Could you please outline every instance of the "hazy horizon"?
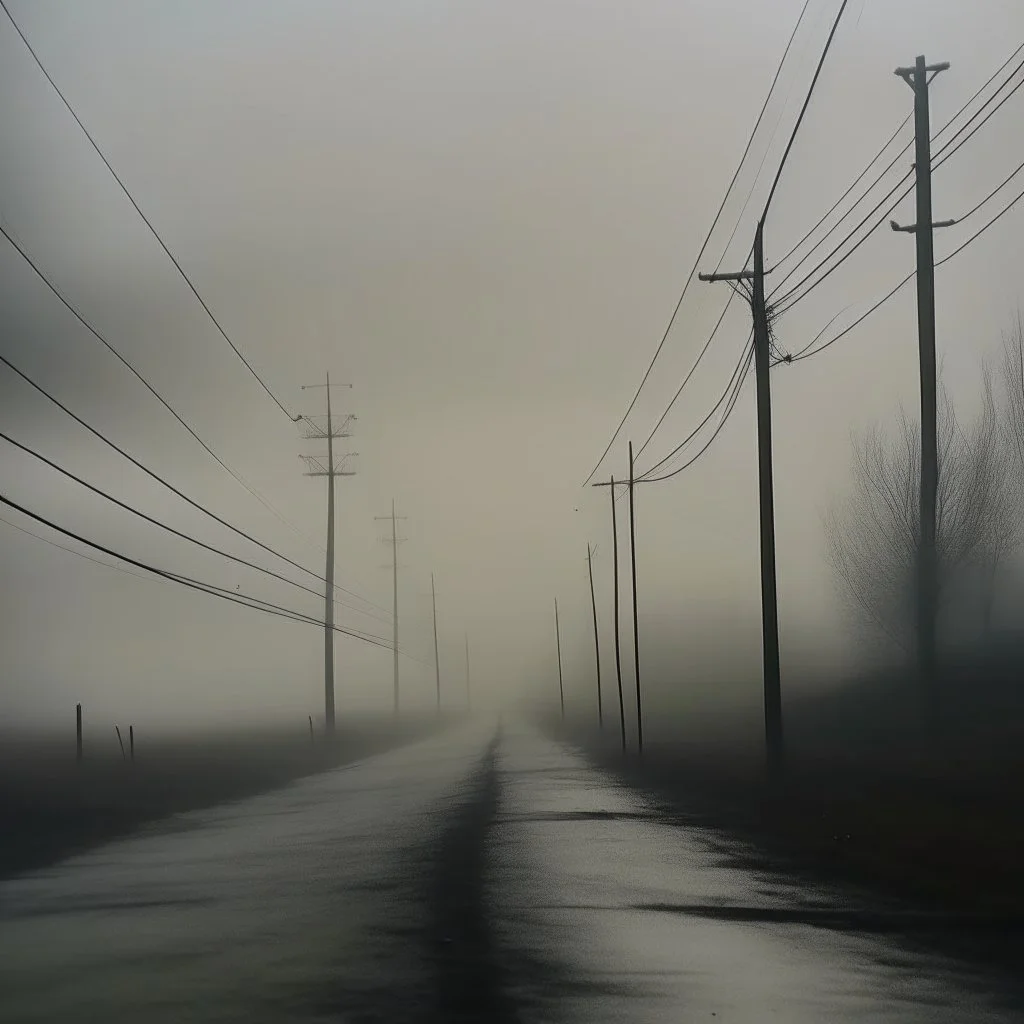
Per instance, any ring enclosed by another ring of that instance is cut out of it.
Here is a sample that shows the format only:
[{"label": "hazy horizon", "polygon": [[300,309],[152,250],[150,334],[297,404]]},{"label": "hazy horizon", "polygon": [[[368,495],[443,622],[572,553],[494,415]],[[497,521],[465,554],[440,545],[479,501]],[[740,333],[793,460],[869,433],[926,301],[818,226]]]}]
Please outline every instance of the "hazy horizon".
[{"label": "hazy horizon", "polygon": [[[593,655],[585,545],[594,544],[605,681],[613,677],[608,489],[581,488],[645,372],[751,130],[803,0],[616,3],[323,3],[12,0],[9,8],[51,74],[233,339],[291,412],[322,413],[324,374],[354,387],[334,393],[335,410],[359,417],[347,442],[358,475],[337,481],[337,582],[375,605],[341,594],[337,623],[390,640],[391,572],[380,517],[396,502],[401,522],[400,641],[405,706],[427,708],[435,700],[429,574],[435,573],[445,706],[462,705],[467,633],[476,705],[496,705],[555,682],[553,600],[558,597],[567,677],[588,679]],[[0,221],[81,312],[163,393],[214,450],[315,543],[290,530],[226,474],[57,301],[0,238],[6,357],[188,494],[317,574],[323,574],[324,481],[303,477],[298,453],[315,452],[229,351],[4,18],[0,15]],[[0,524],[6,670],[0,702],[7,724],[51,721],[82,701],[97,718],[178,724],[322,713],[322,632],[92,564]],[[825,558],[822,513],[849,483],[850,435],[918,406],[916,308],[912,284],[824,355],[772,372],[782,671],[826,663],[847,672],[858,653]],[[932,85],[933,132],[971,96],[1024,38],[1020,3],[856,0],[844,17],[765,227],[768,265],[788,251],[842,193],[911,110],[911,92],[892,70],[920,54],[952,64]],[[692,470],[636,492],[641,639],[705,637],[699,651],[679,643],[667,670],[714,695],[708,664],[750,679],[756,708],[760,675],[756,445],[751,382],[719,439]],[[3,445],[4,495],[67,527],[143,560],[319,616],[318,600],[166,537]],[[938,273],[938,354],[951,394],[969,412],[984,359],[993,356],[1020,303],[1017,210]],[[311,586],[316,583],[182,506],[1,370],[2,429],[151,515]],[[700,269],[738,269],[836,6],[812,0],[751,165],[769,152],[749,206],[750,172],[742,176]],[[782,349],[800,349],[841,310],[864,311],[913,268],[913,238],[884,230],[776,327]],[[643,444],[729,297],[726,285],[693,285],[637,407],[597,476],[626,475],[626,443]],[[963,215],[1023,159],[1017,96],[934,176],[935,218]],[[749,311],[734,301],[708,357],[638,463],[647,470],[699,422],[720,394],[749,331]],[[336,641],[337,714],[391,708],[392,652],[341,636]],[[619,502],[624,672],[631,678],[625,501]],[[936,233],[936,257],[950,253],[980,225],[974,221]],[[47,533],[6,508],[2,519]]]}]

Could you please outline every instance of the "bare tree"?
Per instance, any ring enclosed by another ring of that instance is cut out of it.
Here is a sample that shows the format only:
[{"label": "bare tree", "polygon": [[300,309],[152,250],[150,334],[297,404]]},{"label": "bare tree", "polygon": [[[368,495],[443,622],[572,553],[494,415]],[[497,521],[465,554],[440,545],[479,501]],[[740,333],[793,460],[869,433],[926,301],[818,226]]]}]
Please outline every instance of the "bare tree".
[{"label": "bare tree", "polygon": [[[832,508],[826,517],[826,534],[831,563],[843,591],[864,619],[908,652],[912,648],[916,617],[916,563],[919,546],[920,441],[918,425],[901,411],[894,434],[875,426],[853,441],[853,489],[844,502]],[[992,593],[996,570],[1016,540],[1016,515],[1009,497],[1010,453],[1001,424],[990,373],[984,373],[982,409],[967,431],[961,427],[947,392],[941,388],[938,407],[939,481],[936,532],[940,616],[951,604],[952,594],[976,593],[979,618],[986,625],[991,615]]]},{"label": "bare tree", "polygon": [[1013,481],[1018,506],[1024,496],[1024,320],[1019,310],[1012,330],[1003,334],[1002,360],[1000,368],[1000,379],[1003,403],[1001,417],[1005,440],[1012,452]]}]

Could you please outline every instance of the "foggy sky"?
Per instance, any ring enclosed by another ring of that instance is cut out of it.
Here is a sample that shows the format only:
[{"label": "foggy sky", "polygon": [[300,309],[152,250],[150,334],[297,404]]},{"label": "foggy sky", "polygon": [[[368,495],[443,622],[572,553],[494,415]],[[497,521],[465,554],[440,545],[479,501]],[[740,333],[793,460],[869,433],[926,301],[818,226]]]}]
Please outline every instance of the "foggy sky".
[{"label": "foggy sky", "polygon": [[[437,575],[443,685],[453,706],[463,695],[463,636],[469,632],[478,700],[555,686],[552,598],[560,597],[567,674],[586,676],[592,661],[585,543],[595,542],[602,630],[611,630],[608,492],[581,488],[647,365],[744,145],[801,4],[800,0],[444,3],[12,0],[10,7],[43,61],[230,334],[290,409],[321,413],[323,392],[299,390],[330,375],[355,387],[336,393],[336,408],[357,414],[355,477],[338,481],[338,582],[390,610],[389,552],[373,519],[396,501],[402,515],[401,646],[429,663],[402,660],[409,704],[433,700],[429,572]],[[324,541],[324,481],[304,478],[298,453],[323,449],[300,438],[214,330],[5,20],[0,18],[0,218],[75,304],[148,377],[222,457],[319,545]],[[321,712],[323,640],[317,631],[83,561],[0,524],[4,719],[62,715],[79,699],[100,719],[175,721]],[[1024,30],[1024,10],[1012,0],[857,0],[843,22],[765,228],[768,266],[828,208],[911,109],[911,92],[891,71],[922,53],[953,65],[932,86],[933,128],[942,124],[1014,49]],[[823,556],[821,512],[846,484],[851,432],[918,403],[913,285],[823,356],[773,372],[779,582],[784,664],[846,655],[842,614]],[[691,680],[717,649],[758,687],[758,555],[753,390],[751,384],[709,455],[672,481],[637,492],[641,632],[692,638]],[[3,353],[191,496],[321,574],[323,552],[290,530],[223,472],[42,286],[6,241],[0,248]],[[319,615],[317,601],[161,535],[3,447],[3,494],[132,556]],[[955,397],[970,402],[981,358],[992,352],[1019,303],[1019,211],[1014,211],[938,275],[939,360]],[[2,429],[176,526],[298,579],[304,578],[187,510],[3,372],[0,379]],[[775,104],[702,269],[738,269],[836,5],[813,0]],[[781,347],[798,349],[846,305],[852,319],[913,268],[911,236],[879,233],[777,328]],[[694,285],[639,405],[599,475],[625,474],[625,441],[644,442],[728,297],[724,286]],[[935,218],[962,214],[1024,159],[1019,94],[934,177]],[[698,423],[721,392],[749,331],[749,313],[735,303],[707,360],[639,463],[644,470]],[[391,706],[391,652],[337,639],[338,711]],[[339,623],[389,638],[388,614],[338,608]],[[727,255],[722,254],[766,145],[769,157]],[[980,226],[980,217],[936,237],[939,258]]]}]

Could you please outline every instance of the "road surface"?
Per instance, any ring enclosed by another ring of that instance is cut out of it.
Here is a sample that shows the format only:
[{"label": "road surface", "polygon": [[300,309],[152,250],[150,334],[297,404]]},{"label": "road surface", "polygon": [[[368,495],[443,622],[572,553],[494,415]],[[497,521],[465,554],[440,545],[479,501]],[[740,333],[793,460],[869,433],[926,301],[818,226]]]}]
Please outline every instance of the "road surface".
[{"label": "road surface", "polygon": [[0,883],[0,1021],[200,1022],[453,1021],[807,1021],[1004,1021],[1024,1019],[1019,993],[938,955],[914,950],[892,934],[893,913],[744,866],[723,841],[665,816],[567,748],[523,726],[480,722],[234,804],[185,814],[51,868]]}]

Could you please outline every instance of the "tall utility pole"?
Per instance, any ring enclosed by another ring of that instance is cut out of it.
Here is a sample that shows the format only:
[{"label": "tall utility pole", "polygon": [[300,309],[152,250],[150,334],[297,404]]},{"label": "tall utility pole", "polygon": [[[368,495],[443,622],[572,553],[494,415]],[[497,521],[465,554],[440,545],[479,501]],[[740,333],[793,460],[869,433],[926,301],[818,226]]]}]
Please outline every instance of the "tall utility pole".
[{"label": "tall utility pole", "polygon": [[387,520],[391,522],[392,534],[390,539],[392,545],[393,595],[393,711],[396,718],[399,714],[400,703],[399,694],[399,658],[398,633],[399,627],[398,604],[398,544],[402,542],[397,533],[397,522],[408,517],[396,515],[394,498],[392,504],[391,514],[386,516],[375,516],[375,521]]},{"label": "tall utility pole", "polygon": [[465,638],[465,655],[466,677],[466,700],[467,711],[471,711],[471,698],[470,675],[469,646],[468,632]]},{"label": "tall utility pole", "polygon": [[620,631],[619,624],[619,564],[615,490],[616,482],[613,475],[608,482],[594,483],[593,487],[608,487],[611,500],[611,516],[613,547],[613,577],[614,635],[615,658],[620,722],[621,748],[624,753],[626,749],[626,733],[624,713],[624,702],[622,684]]},{"label": "tall utility pole", "polygon": [[601,681],[601,669],[597,611],[593,577],[591,544],[587,544],[587,555],[588,571],[592,604],[596,667],[597,704],[599,723],[599,729],[603,731],[603,711]]},{"label": "tall utility pole", "polygon": [[[343,456],[341,469],[334,464],[333,439],[352,436],[347,429],[355,419],[355,415],[347,414],[341,426],[335,428],[332,415],[331,398],[331,385],[328,372],[325,385],[306,385],[301,390],[325,387],[327,412],[325,424],[321,425],[314,417],[303,416],[304,429],[303,437],[308,440],[327,440],[327,457],[304,455],[300,456],[308,465],[306,476],[322,476],[327,478],[327,527],[325,608],[324,613],[325,674],[324,678],[325,696],[325,727],[328,734],[333,734],[335,726],[334,649],[334,582],[335,560],[334,544],[335,524],[335,496],[334,481],[337,476],[352,476],[355,472],[344,469],[344,460],[356,452]],[[351,388],[351,384],[333,386]]]},{"label": "tall utility pole", "polygon": [[436,696],[437,704],[437,711],[440,715],[441,703],[441,691],[439,665],[439,654],[437,624],[436,595],[435,582],[433,572],[431,575],[432,609],[433,615],[433,627],[435,654]]},{"label": "tall utility pole", "polygon": [[701,281],[752,282],[751,293],[744,293],[750,302],[753,318],[758,434],[762,622],[764,706],[767,762],[770,775],[777,778],[784,769],[784,745],[781,697],[776,568],[772,451],[772,428],[770,382],[770,329],[765,297],[763,238],[764,220],[762,216],[755,233],[753,270],[722,274],[699,274]]},{"label": "tall utility pole", "polygon": [[895,74],[904,79],[914,92],[916,200],[917,224],[902,226],[891,220],[892,230],[915,233],[916,240],[921,416],[920,536],[917,569],[917,634],[920,683],[933,712],[937,710],[936,636],[938,577],[936,538],[938,475],[933,228],[954,225],[953,219],[934,224],[932,219],[929,78],[950,67],[947,62],[927,66],[924,56],[917,56],[914,67],[896,69]]},{"label": "tall utility pole", "polygon": [[565,710],[562,667],[560,640],[560,632],[558,606],[557,597],[554,600],[556,644],[558,667],[558,676],[560,700],[561,718],[563,724],[565,719]]},{"label": "tall utility pole", "polygon": [[639,658],[637,584],[634,499],[635,487],[633,449],[632,442],[629,442],[629,481],[628,485],[629,497],[631,565],[633,609],[633,629],[637,724],[638,756],[643,754],[643,721],[641,701],[641,683]]}]

